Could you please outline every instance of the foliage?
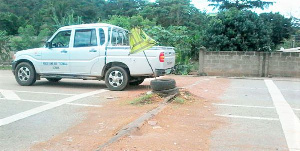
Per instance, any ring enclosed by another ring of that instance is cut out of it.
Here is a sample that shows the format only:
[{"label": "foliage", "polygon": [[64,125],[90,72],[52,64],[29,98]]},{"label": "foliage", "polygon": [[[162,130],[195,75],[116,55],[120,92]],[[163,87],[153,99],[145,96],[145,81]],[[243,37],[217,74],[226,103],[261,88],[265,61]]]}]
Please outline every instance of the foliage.
[{"label": "foliage", "polygon": [[10,55],[9,51],[10,53],[10,48],[8,44],[9,42],[9,36],[8,36],[6,31],[1,31],[0,29],[0,59],[1,61],[5,61],[9,60]]},{"label": "foliage", "polygon": [[150,21],[149,19],[145,19],[141,16],[134,16],[130,17],[126,16],[122,16],[112,15],[109,20],[105,21],[105,22],[122,27],[128,30],[129,30],[133,27],[139,26],[139,27],[148,29],[151,28],[156,25],[156,22],[154,21]]},{"label": "foliage", "polygon": [[151,104],[152,102],[152,98],[154,97],[153,94],[147,94],[143,95],[137,98],[130,102],[130,104],[135,105],[140,105]]},{"label": "foliage", "polygon": [[[226,10],[213,17],[205,13],[194,7],[190,0],[155,0],[155,2],[148,0],[65,0],[61,1],[53,0],[0,0],[0,30],[6,31],[8,37],[13,37],[10,42],[6,41],[6,48],[13,51],[40,46],[45,38],[44,33],[52,33],[61,26],[85,23],[107,22],[130,30],[133,26],[140,26],[161,45],[171,46],[175,47],[176,55],[176,59],[180,73],[185,75],[189,70],[191,61],[198,59],[199,48],[204,45],[210,50],[218,50],[216,51],[231,50],[256,51],[269,50],[270,47],[274,48],[292,33],[286,32],[289,28],[288,19],[280,17],[279,15],[273,14],[276,23],[263,19],[265,23],[264,25],[256,14],[246,10],[254,8],[265,8],[273,3],[266,0],[209,0],[212,4],[221,10]],[[293,18],[293,27],[299,27],[299,19]],[[235,12],[230,8],[236,8]],[[279,33],[273,32],[279,29]],[[45,32],[50,30],[52,32]],[[267,27],[268,24],[271,28]]]},{"label": "foliage", "polygon": [[16,15],[8,12],[4,13],[5,12],[0,12],[0,30],[3,30],[7,32],[7,34],[12,35],[18,34],[17,33],[17,31],[20,26],[21,25],[20,20]]},{"label": "foliage", "polygon": [[286,18],[282,15],[278,13],[262,13],[264,14],[260,14],[260,18],[262,18],[267,26],[271,27],[272,31],[273,31],[271,35],[272,41],[274,45],[273,49],[275,49],[279,44],[283,43],[284,38],[285,39],[288,39],[290,36],[291,31],[292,33],[292,26],[291,19],[287,18]]},{"label": "foliage", "polygon": [[69,14],[68,15],[63,17],[59,20],[58,16],[54,13],[52,14],[54,14],[53,19],[55,23],[54,27],[58,28],[57,29],[61,27],[71,25],[82,24],[83,22],[81,17],[77,16],[77,18],[74,18],[74,14],[73,13]]},{"label": "foliage", "polygon": [[209,5],[211,6],[215,6],[213,7],[218,8],[221,10],[227,10],[231,8],[235,8],[239,10],[243,10],[257,8],[263,9],[268,6],[273,4],[274,2],[265,1],[259,0],[209,0],[208,1],[213,3]]},{"label": "foliage", "polygon": [[34,29],[32,25],[27,25],[24,27],[20,27],[18,31],[19,32],[19,36],[13,37],[11,40],[11,44],[10,44],[13,49],[17,51],[22,50],[33,48],[41,47],[45,42],[47,40],[46,38],[49,34],[49,29],[45,29],[39,32],[38,36],[34,36],[36,35],[36,31]]},{"label": "foliage", "polygon": [[183,104],[187,101],[181,97],[176,97],[173,102],[180,104]]},{"label": "foliage", "polygon": [[264,24],[257,14],[250,11],[240,11],[236,9],[229,9],[231,10],[221,12],[214,18],[210,22],[206,31],[204,38],[204,46],[208,48],[208,50],[213,51],[269,51],[272,45],[271,36],[270,38],[271,32],[271,28]]}]

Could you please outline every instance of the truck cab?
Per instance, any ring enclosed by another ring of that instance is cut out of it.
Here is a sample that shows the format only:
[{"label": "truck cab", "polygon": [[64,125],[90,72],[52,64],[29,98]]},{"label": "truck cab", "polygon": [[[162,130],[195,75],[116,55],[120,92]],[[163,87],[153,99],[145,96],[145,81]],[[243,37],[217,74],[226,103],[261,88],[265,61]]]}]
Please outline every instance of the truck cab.
[{"label": "truck cab", "polygon": [[43,48],[38,48],[20,51],[15,54],[12,68],[17,82],[23,86],[33,85],[35,81],[44,78],[51,82],[57,82],[63,78],[67,78],[91,80],[105,80],[107,87],[111,90],[123,90],[128,84],[135,85],[142,83],[145,78],[164,75],[166,69],[174,68],[175,60],[175,53],[173,47],[165,47],[159,46],[150,48],[149,50],[145,50],[148,60],[148,62],[143,53],[130,54],[129,37],[129,32],[123,28],[108,24],[98,23],[96,24],[87,24],[67,26],[59,28],[47,42]]}]

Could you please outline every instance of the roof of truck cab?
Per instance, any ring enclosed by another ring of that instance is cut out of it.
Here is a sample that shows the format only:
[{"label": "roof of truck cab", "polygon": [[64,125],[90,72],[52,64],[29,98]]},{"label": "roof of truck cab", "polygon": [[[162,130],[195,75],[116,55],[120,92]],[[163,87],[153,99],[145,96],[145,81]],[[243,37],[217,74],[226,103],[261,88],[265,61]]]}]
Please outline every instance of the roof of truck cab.
[{"label": "roof of truck cab", "polygon": [[105,23],[94,23],[92,24],[87,24],[73,25],[61,27],[60,30],[68,29],[81,28],[86,28],[95,27],[93,28],[98,27],[111,27],[124,29],[118,26],[113,25]]}]

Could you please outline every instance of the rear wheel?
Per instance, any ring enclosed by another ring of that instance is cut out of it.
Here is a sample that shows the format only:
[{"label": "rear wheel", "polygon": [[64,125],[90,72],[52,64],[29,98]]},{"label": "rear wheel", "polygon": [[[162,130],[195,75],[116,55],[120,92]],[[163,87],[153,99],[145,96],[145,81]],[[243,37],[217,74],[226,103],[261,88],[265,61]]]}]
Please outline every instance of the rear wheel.
[{"label": "rear wheel", "polygon": [[34,67],[30,64],[26,62],[22,62],[18,64],[15,71],[15,78],[19,85],[25,86],[29,86],[34,84],[36,81],[36,73]]},{"label": "rear wheel", "polygon": [[117,91],[121,91],[121,90],[125,89],[125,88],[128,84],[128,73],[124,68],[116,66],[109,68],[105,75],[105,80],[106,86],[107,86],[109,90]]},{"label": "rear wheel", "polygon": [[57,82],[61,80],[63,78],[45,78],[50,82]]}]

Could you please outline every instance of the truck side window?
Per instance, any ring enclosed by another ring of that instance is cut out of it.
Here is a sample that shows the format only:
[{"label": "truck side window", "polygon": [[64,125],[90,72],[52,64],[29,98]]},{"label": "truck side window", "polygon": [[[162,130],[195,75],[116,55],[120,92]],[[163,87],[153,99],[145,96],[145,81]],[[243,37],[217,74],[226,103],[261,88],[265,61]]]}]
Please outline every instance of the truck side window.
[{"label": "truck side window", "polygon": [[52,48],[68,48],[69,46],[71,31],[72,30],[68,30],[66,31],[62,31],[56,34],[56,36],[52,39],[51,44],[52,42]]},{"label": "truck side window", "polygon": [[103,29],[101,28],[99,28],[99,33],[100,41],[100,45],[103,45],[105,42],[105,34]]},{"label": "truck side window", "polygon": [[112,33],[111,45],[114,46],[116,46],[118,41],[118,32],[115,30],[113,30]]},{"label": "truck side window", "polygon": [[122,31],[124,39],[123,40],[123,45],[125,46],[129,46],[129,42],[128,33],[124,31],[123,33]]},{"label": "truck side window", "polygon": [[97,46],[97,42],[96,33],[95,29],[79,29],[81,30],[76,30],[75,33],[74,47],[82,47]]},{"label": "truck side window", "polygon": [[117,42],[117,46],[122,46],[123,44],[123,33],[119,31],[118,34]]}]

